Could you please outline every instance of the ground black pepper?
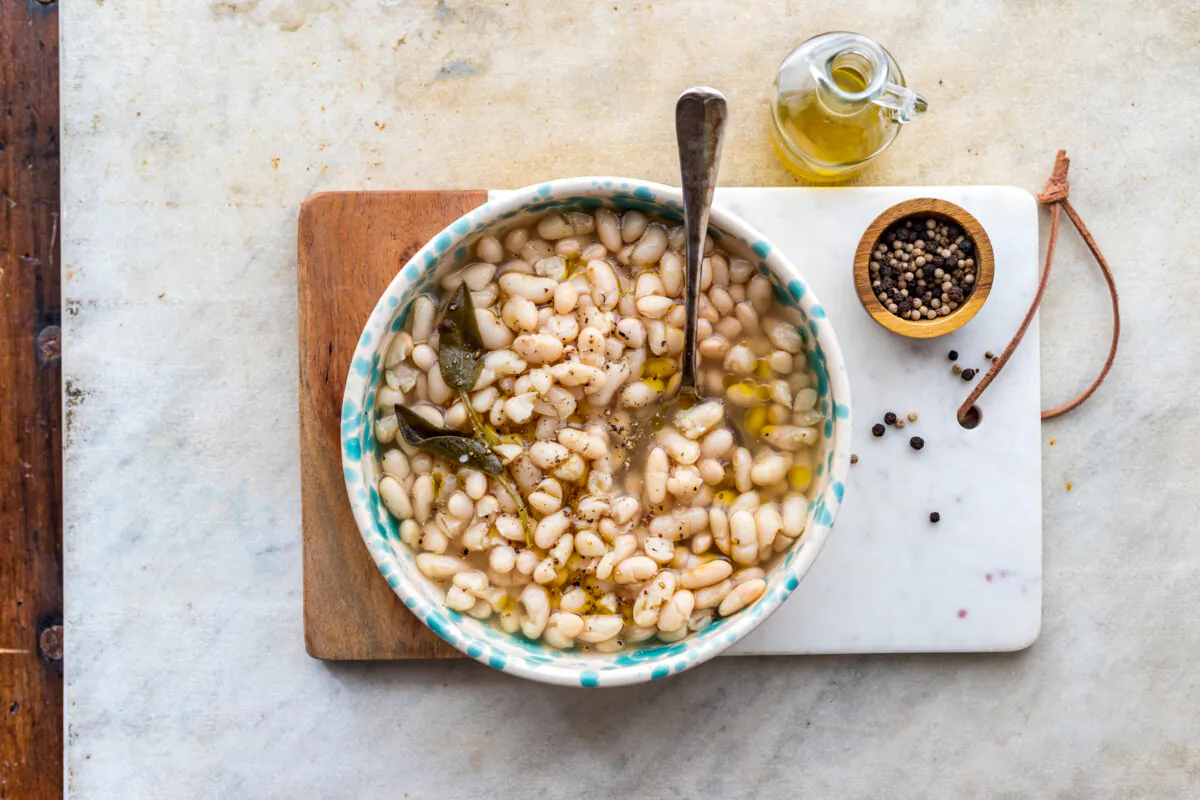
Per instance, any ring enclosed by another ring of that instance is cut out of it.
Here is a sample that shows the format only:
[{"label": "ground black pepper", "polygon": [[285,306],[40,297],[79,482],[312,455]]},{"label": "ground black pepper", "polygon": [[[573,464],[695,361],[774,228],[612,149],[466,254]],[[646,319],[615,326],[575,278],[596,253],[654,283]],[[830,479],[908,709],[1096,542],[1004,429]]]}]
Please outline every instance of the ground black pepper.
[{"label": "ground black pepper", "polygon": [[872,428],[872,434],[876,437],[880,437],[884,436],[886,429],[884,425],[877,422]]},{"label": "ground black pepper", "polygon": [[922,437],[915,436],[910,439],[910,446],[915,450],[921,450],[924,446],[924,441]]}]

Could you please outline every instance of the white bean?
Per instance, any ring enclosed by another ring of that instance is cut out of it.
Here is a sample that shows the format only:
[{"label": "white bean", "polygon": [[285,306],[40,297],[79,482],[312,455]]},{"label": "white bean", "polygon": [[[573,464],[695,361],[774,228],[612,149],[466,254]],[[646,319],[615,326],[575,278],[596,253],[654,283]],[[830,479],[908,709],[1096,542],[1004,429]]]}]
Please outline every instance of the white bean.
[{"label": "white bean", "polygon": [[730,532],[733,558],[736,562],[744,564],[752,564],[756,562],[758,550],[757,531],[753,515],[748,510],[739,510],[733,512],[730,518]]},{"label": "white bean", "polygon": [[629,244],[635,242],[641,238],[647,227],[649,221],[645,215],[635,210],[631,210],[624,213],[621,220],[621,236],[624,243]]},{"label": "white bean", "polygon": [[643,316],[652,319],[661,319],[667,315],[674,305],[674,301],[670,298],[659,295],[640,297],[636,302],[637,311]]},{"label": "white bean", "polygon": [[537,329],[539,322],[537,306],[530,300],[520,296],[512,296],[504,305],[502,312],[502,320],[514,332],[526,331],[531,332]]},{"label": "white bean", "polygon": [[721,483],[725,477],[725,469],[719,460],[712,458],[707,458],[700,461],[697,466],[700,478],[707,484],[711,486],[715,486]]},{"label": "white bean", "polygon": [[809,388],[803,388],[795,393],[792,407],[794,411],[805,411],[813,409],[817,401],[818,397],[816,390]]},{"label": "white bean", "polygon": [[568,344],[575,340],[580,330],[580,326],[574,315],[568,314],[556,314],[548,317],[545,321],[541,323],[539,332],[557,339],[564,345]]},{"label": "white bean", "polygon": [[572,283],[568,282],[558,283],[554,291],[553,304],[556,312],[563,315],[569,314],[575,310],[578,296],[577,291]]},{"label": "white bean", "polygon": [[619,524],[623,525],[631,521],[640,511],[640,502],[637,497],[630,495],[624,495],[617,498],[612,501],[613,516],[615,521]]},{"label": "white bean", "polygon": [[732,574],[733,568],[730,562],[718,559],[701,564],[684,571],[680,577],[680,585],[687,589],[696,590],[719,583],[727,578]]},{"label": "white bean", "polygon": [[491,310],[477,308],[475,313],[481,340],[485,348],[491,351],[500,350],[509,346],[513,340],[513,334],[496,316]]},{"label": "white bean", "polygon": [[732,458],[732,465],[734,469],[735,483],[739,492],[749,492],[753,487],[751,475],[753,460],[748,450],[743,447],[737,447]]},{"label": "white bean", "polygon": [[563,354],[563,342],[553,336],[546,334],[521,334],[512,344],[513,350],[522,358],[531,363],[539,364],[557,361]]},{"label": "white bean", "polygon": [[645,554],[660,564],[667,564],[674,558],[674,546],[671,541],[659,537],[651,536],[645,539],[642,546]]},{"label": "white bean", "polygon": [[413,515],[422,526],[429,520],[433,501],[433,482],[431,474],[422,474],[417,476],[413,488],[412,497]]},{"label": "white bean", "polygon": [[402,481],[409,475],[411,470],[409,460],[400,449],[390,449],[384,455],[381,460],[381,466],[385,474],[389,475],[398,480]]},{"label": "white bean", "polygon": [[553,547],[570,527],[570,519],[562,510],[543,518],[538,522],[534,534],[534,541],[537,546],[546,549]]},{"label": "white bean", "polygon": [[637,537],[631,534],[623,534],[614,540],[613,549],[603,557],[597,566],[595,574],[598,579],[605,581],[611,578],[616,565],[634,554],[638,546]]},{"label": "white bean", "polygon": [[591,643],[598,643],[606,641],[615,637],[620,633],[623,626],[623,618],[615,615],[591,615],[584,617],[584,630],[576,637],[583,641]]},{"label": "white bean", "polygon": [[523,634],[530,639],[538,639],[543,632],[548,621],[550,610],[548,595],[544,587],[536,584],[528,584],[520,595],[519,601],[526,613],[522,616],[520,626]]},{"label": "white bean", "polygon": [[782,320],[775,318],[767,318],[764,323],[764,331],[768,339],[774,347],[789,354],[797,354],[803,351],[804,344],[802,336],[794,326]]},{"label": "white bean", "polygon": [[778,508],[772,502],[759,507],[754,515],[757,529],[757,541],[760,552],[763,548],[770,547],[773,543],[782,526],[782,519]]},{"label": "white bean", "polygon": [[624,317],[616,326],[616,333],[625,343],[628,348],[640,348],[644,346],[646,335],[645,329],[641,321],[634,317]]},{"label": "white bean", "polygon": [[506,574],[510,572],[514,569],[516,562],[516,552],[513,547],[503,544],[492,548],[489,555],[489,566],[495,571],[499,573]]},{"label": "white bean", "polygon": [[602,539],[596,532],[590,530],[586,530],[578,533],[575,537],[575,546],[578,553],[582,556],[590,558],[595,557],[603,557],[607,552],[606,548]]},{"label": "white bean", "polygon": [[420,553],[415,556],[415,561],[419,570],[428,577],[435,579],[443,579],[450,578],[459,572],[471,569],[466,563],[457,557],[432,553]]},{"label": "white bean", "polygon": [[657,224],[647,227],[643,236],[639,239],[630,256],[630,261],[637,266],[647,267],[659,261],[668,248],[668,239],[666,230]]},{"label": "white bean", "polygon": [[783,456],[771,452],[762,456],[751,468],[750,476],[753,483],[763,487],[773,486],[783,481],[786,476],[788,464]]},{"label": "white bean", "polygon": [[620,249],[623,245],[620,229],[620,221],[616,214],[610,209],[598,209],[595,213],[595,229],[599,239],[607,249],[614,252]]},{"label": "white bean", "polygon": [[577,614],[587,609],[590,603],[590,598],[587,592],[581,588],[577,587],[568,590],[561,595],[559,607],[561,611],[571,613]]},{"label": "white bean", "polygon": [[658,626],[661,631],[672,633],[686,628],[688,619],[693,612],[695,603],[695,598],[693,593],[685,588],[674,593],[669,601],[664,604],[658,618]]},{"label": "white bean", "polygon": [[430,401],[438,404],[445,404],[453,395],[452,390],[445,383],[442,377],[441,371],[437,364],[436,364],[429,369],[426,377],[428,397]]},{"label": "white bean", "polygon": [[403,521],[413,517],[413,506],[403,485],[393,477],[385,475],[379,482],[378,489],[379,495],[388,511],[398,520]]},{"label": "white bean", "polygon": [[493,264],[498,264],[504,259],[504,251],[502,246],[498,239],[492,236],[485,236],[477,241],[475,250],[477,256],[481,261]]},{"label": "white bean", "polygon": [[727,579],[694,591],[694,609],[699,610],[717,607],[729,594],[733,587],[732,581]]},{"label": "white bean", "polygon": [[507,272],[498,279],[499,286],[504,293],[510,296],[518,296],[539,304],[550,301],[558,284],[554,279],[516,272]]},{"label": "white bean", "polygon": [[505,416],[519,425],[529,421],[533,415],[534,410],[533,403],[537,397],[536,393],[530,392],[511,397],[503,404]]},{"label": "white bean", "polygon": [[591,297],[599,308],[606,310],[614,308],[620,296],[620,291],[616,275],[612,267],[607,261],[595,260],[588,263],[586,267],[586,274],[591,287]]},{"label": "white bean", "polygon": [[677,579],[674,573],[665,570],[658,573],[642,590],[635,601],[632,616],[633,622],[640,626],[652,626],[657,623],[662,606],[675,592]]},{"label": "white bean", "polygon": [[658,570],[658,565],[649,557],[636,555],[625,559],[617,564],[613,572],[613,580],[618,584],[623,585],[648,580]]},{"label": "white bean", "polygon": [[645,478],[647,497],[652,504],[661,504],[665,498],[669,464],[667,452],[661,447],[653,447],[648,455],[645,472]]},{"label": "white bean", "polygon": [[742,583],[734,587],[730,593],[721,602],[718,608],[718,613],[722,616],[729,616],[741,610],[762,596],[766,588],[766,582],[760,578]]},{"label": "white bean", "polygon": [[436,310],[433,300],[429,296],[421,295],[414,302],[412,309],[412,338],[414,342],[425,342],[433,332]]},{"label": "white bean", "polygon": [[740,321],[734,316],[725,316],[713,326],[716,333],[731,341],[737,339],[742,332],[742,327]]},{"label": "white bean", "polygon": [[802,495],[793,493],[788,495],[783,502],[781,519],[782,531],[786,536],[794,538],[803,533],[806,523],[808,508],[808,500]]},{"label": "white bean", "polygon": [[726,371],[743,376],[752,374],[755,368],[757,359],[752,350],[744,344],[739,344],[732,347],[724,358],[723,365]]},{"label": "white bean", "polygon": [[770,280],[764,275],[756,274],[749,280],[746,291],[747,298],[752,304],[756,312],[760,315],[766,314],[770,309],[773,294]]},{"label": "white bean", "polygon": [[729,341],[719,334],[713,334],[699,339],[698,350],[699,354],[703,357],[713,359],[723,358],[729,351],[731,346]]}]

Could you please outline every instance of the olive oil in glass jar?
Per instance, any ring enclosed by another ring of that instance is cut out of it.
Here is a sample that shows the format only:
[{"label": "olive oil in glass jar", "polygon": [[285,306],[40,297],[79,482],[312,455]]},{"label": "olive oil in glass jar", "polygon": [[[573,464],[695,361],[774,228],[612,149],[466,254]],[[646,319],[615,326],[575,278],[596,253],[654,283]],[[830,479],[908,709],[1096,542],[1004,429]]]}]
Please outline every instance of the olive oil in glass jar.
[{"label": "olive oil in glass jar", "polygon": [[850,33],[826,33],[808,40],[786,57],[778,69],[771,102],[773,142],[783,163],[794,175],[809,182],[830,183],[847,178],[880,154],[897,136],[901,127],[926,112],[927,102],[906,86],[898,64],[883,47],[869,37]]}]

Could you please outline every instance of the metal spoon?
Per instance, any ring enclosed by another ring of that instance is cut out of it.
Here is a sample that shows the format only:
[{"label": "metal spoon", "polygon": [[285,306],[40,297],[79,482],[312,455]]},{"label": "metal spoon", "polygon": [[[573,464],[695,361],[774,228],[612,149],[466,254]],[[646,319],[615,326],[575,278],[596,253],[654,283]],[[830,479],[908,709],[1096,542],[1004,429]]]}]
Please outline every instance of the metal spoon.
[{"label": "metal spoon", "polygon": [[685,282],[685,336],[682,365],[679,382],[664,396],[662,403],[671,402],[680,394],[699,398],[697,383],[698,356],[697,351],[697,330],[701,266],[707,229],[723,143],[727,109],[725,97],[715,89],[695,86],[681,94],[676,105],[676,130],[680,164],[686,243]]},{"label": "metal spoon", "polygon": [[[680,94],[676,107],[676,130],[680,161],[686,246],[685,275],[685,337],[681,370],[669,382],[662,396],[653,404],[641,410],[634,419],[634,433],[626,440],[623,476],[635,464],[644,464],[645,451],[652,446],[655,434],[664,426],[684,395],[696,401],[702,398],[698,384],[697,330],[701,265],[709,217],[723,142],[726,117],[726,102],[722,93],[707,87],[694,87]],[[725,411],[725,424],[733,433],[736,442],[744,440],[739,425]]]}]

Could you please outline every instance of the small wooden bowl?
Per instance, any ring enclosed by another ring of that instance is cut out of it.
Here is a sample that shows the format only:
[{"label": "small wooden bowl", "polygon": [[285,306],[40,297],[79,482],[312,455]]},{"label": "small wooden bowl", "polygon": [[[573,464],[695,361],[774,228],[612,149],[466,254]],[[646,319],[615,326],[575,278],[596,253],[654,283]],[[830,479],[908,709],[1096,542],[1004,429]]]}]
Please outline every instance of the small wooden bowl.
[{"label": "small wooden bowl", "polygon": [[[963,208],[943,200],[931,198],[917,198],[899,203],[887,209],[875,219],[865,231],[856,250],[854,266],[854,279],[858,295],[864,307],[874,320],[892,332],[911,338],[933,338],[953,332],[970,320],[982,306],[990,292],[994,273],[994,257],[989,237],[975,218]],[[869,268],[870,256],[883,233],[895,223],[913,215],[935,218],[958,225],[975,244],[976,280],[970,296],[956,309],[947,315],[931,319],[912,320],[900,318],[887,310],[880,302],[872,288]]]}]

